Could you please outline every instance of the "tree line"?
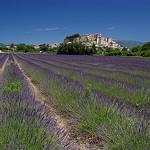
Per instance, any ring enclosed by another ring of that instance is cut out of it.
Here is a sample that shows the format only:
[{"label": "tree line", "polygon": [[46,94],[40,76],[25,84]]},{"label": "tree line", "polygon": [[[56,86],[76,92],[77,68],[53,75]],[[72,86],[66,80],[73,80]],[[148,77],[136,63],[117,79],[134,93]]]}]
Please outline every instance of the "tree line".
[{"label": "tree line", "polygon": [[114,49],[110,47],[96,47],[94,43],[91,48],[88,47],[81,43],[74,42],[76,43],[68,43],[70,44],[64,43],[60,44],[60,46],[58,48],[57,54],[61,54],[78,55],[91,55],[108,56],[135,56],[150,57],[150,42],[145,43],[143,46],[138,46],[134,47],[130,50],[129,50],[125,47],[121,50],[118,48]]},{"label": "tree line", "polygon": [[32,45],[27,45],[23,43],[18,44],[16,45],[13,43],[11,43],[9,47],[9,48],[5,46],[0,46],[0,50],[2,50],[4,52],[16,52],[31,53],[38,53],[43,52],[52,53],[56,53],[54,48],[50,48],[50,45],[45,43],[40,45],[39,44],[39,48],[36,48]]},{"label": "tree line", "polygon": [[74,42],[68,44],[66,43],[61,43],[59,47],[58,48],[57,54],[61,54],[76,55],[92,55],[96,53],[96,48],[94,43],[90,49],[88,46],[86,46],[80,42],[79,43],[77,42],[72,43]]},{"label": "tree line", "polygon": [[116,49],[114,50],[110,48],[109,49],[107,48],[105,49],[104,54],[104,55],[109,56],[139,56],[146,57],[150,57],[150,42],[145,43],[143,46],[136,46],[129,50],[129,51],[125,48],[122,49],[122,52],[120,49]]},{"label": "tree line", "polygon": [[9,49],[9,51],[22,52],[27,53],[27,52],[31,53],[35,53],[44,52],[54,54],[79,55],[91,55],[108,56],[135,56],[150,57],[150,42],[145,43],[143,46],[138,46],[134,47],[128,51],[128,49],[124,47],[122,50],[118,49],[119,48],[114,49],[109,47],[96,47],[94,43],[90,48],[82,43],[73,42],[71,43],[62,43],[56,48],[58,49],[52,48],[51,48],[49,44],[44,43],[44,44],[39,45],[39,48],[35,48],[35,47],[31,45],[27,45],[23,43],[21,43],[15,46],[15,44],[14,43],[10,44],[10,47],[8,48],[5,46],[0,46],[0,50],[5,51],[3,52],[8,52]]}]

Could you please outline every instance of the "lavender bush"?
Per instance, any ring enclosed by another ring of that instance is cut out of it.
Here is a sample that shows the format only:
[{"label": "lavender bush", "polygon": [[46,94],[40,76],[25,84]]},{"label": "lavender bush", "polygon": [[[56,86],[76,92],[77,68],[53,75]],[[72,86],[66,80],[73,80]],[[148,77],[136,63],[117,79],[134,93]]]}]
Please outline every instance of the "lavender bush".
[{"label": "lavender bush", "polygon": [[[35,81],[39,84],[51,99],[53,103],[59,107],[61,111],[65,111],[78,119],[78,122],[76,128],[88,133],[86,135],[93,135],[97,136],[105,141],[110,149],[131,149],[136,150],[145,149],[149,149],[149,135],[150,131],[149,122],[149,104],[150,106],[149,97],[149,65],[149,59],[137,58],[129,58],[117,57],[116,60],[112,57],[76,56],[66,56],[62,55],[58,56],[44,55],[15,55],[15,57],[24,69],[31,77]],[[108,77],[105,77],[105,72],[101,75],[97,73],[100,68],[113,71],[113,73],[117,72],[114,77],[111,73]],[[88,66],[95,68],[95,72],[92,75],[91,71],[87,72]],[[76,66],[82,65],[86,66],[86,71],[84,67],[72,68]],[[72,67],[63,67],[63,65],[68,63]],[[130,85],[130,81],[126,82],[127,79],[134,80]],[[121,78],[122,73],[128,79]],[[147,72],[147,75],[143,74],[140,73],[143,72]],[[110,69],[110,62],[113,67]],[[146,78],[143,80],[142,76]],[[118,75],[118,81],[116,78]],[[121,69],[121,74],[119,74]],[[141,69],[141,72],[138,70]]]},{"label": "lavender bush", "polygon": [[0,70],[1,68],[5,62],[8,57],[8,54],[0,54]]},{"label": "lavender bush", "polygon": [[1,83],[0,98],[0,148],[9,150],[24,149],[28,150],[33,149],[40,149],[38,150],[45,149],[71,149],[68,143],[63,143],[63,139],[66,135],[63,129],[58,128],[56,123],[51,116],[47,107],[43,103],[43,105],[38,101],[36,101],[30,90],[27,82],[18,67],[15,63],[12,55],[9,55],[9,59],[4,71],[3,75],[3,79]]}]

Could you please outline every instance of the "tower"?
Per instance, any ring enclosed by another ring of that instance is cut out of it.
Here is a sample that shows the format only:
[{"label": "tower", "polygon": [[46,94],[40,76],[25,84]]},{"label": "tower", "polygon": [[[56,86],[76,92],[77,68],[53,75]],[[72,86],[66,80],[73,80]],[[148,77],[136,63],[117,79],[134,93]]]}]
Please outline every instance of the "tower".
[{"label": "tower", "polygon": [[96,43],[97,45],[101,44],[101,35],[102,34],[98,33],[96,35]]}]

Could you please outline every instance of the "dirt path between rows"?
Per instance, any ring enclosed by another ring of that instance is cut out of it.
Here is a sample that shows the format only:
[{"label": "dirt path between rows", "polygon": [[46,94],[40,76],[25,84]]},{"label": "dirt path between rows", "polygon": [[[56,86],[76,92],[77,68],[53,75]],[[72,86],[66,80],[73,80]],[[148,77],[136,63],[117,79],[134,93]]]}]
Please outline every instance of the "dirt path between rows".
[{"label": "dirt path between rows", "polygon": [[0,70],[0,81],[2,79],[2,75],[4,71],[4,69],[8,60],[8,56],[5,62]]},{"label": "dirt path between rows", "polygon": [[[71,119],[57,110],[50,100],[46,97],[46,95],[42,89],[40,88],[39,84],[33,81],[30,77],[23,69],[19,63],[17,62],[15,58],[14,58],[16,63],[21,71],[28,82],[32,92],[36,99],[36,100],[41,101],[41,102],[46,104],[46,105],[49,109],[50,113],[53,117],[56,122],[57,122],[58,128],[62,128],[68,133],[66,137],[65,137],[63,141],[66,142],[66,141],[72,144],[75,149],[76,150],[87,150],[91,149],[89,142],[82,137],[77,135],[77,133],[75,133],[73,128],[72,125],[74,121],[75,120]],[[95,149],[97,150],[99,149],[97,148]],[[92,148],[94,149],[96,148]]]}]

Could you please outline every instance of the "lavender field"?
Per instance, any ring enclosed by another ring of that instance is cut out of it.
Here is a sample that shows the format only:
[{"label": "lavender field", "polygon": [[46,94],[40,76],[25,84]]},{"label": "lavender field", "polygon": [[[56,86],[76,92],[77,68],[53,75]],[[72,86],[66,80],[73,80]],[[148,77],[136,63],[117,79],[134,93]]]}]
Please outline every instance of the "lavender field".
[{"label": "lavender field", "polygon": [[[74,120],[70,128],[73,128],[74,135],[80,135],[82,139],[87,140],[92,149],[132,150],[150,150],[150,90],[150,58],[128,57],[94,56],[89,56],[34,54],[0,54],[0,68],[5,65],[4,71],[1,76],[0,89],[0,148],[5,149],[69,149],[77,149],[69,142],[67,143],[63,140],[66,134],[63,129],[59,129],[57,120],[53,119],[48,108],[45,104],[52,104],[58,112],[64,114],[72,120]],[[41,89],[47,97],[47,101],[43,103],[36,100],[29,85],[20,68],[26,73],[33,83]]]}]

